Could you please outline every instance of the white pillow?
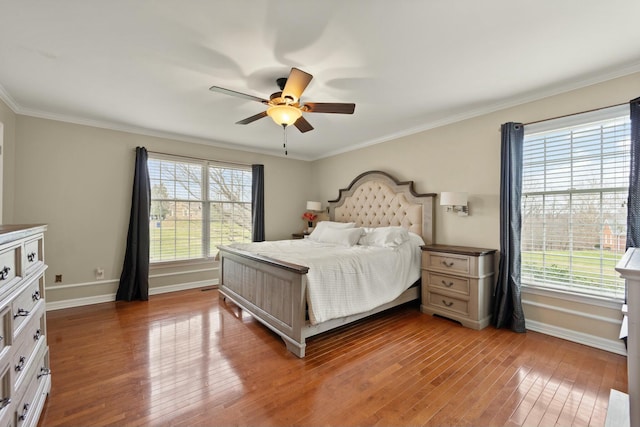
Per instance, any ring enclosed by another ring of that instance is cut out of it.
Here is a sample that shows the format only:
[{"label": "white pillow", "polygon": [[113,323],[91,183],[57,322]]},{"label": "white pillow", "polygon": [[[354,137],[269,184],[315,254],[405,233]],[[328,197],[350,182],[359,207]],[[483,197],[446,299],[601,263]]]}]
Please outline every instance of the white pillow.
[{"label": "white pillow", "polygon": [[392,226],[390,227],[386,227],[370,228],[366,229],[366,233],[360,239],[359,244],[365,246],[396,247],[409,240],[409,233],[405,228],[397,226]]},{"label": "white pillow", "polygon": [[363,230],[359,228],[337,228],[329,227],[324,229],[320,235],[318,242],[335,244],[349,247],[357,244],[362,234]]},{"label": "white pillow", "polygon": [[414,244],[418,246],[422,246],[426,244],[425,243],[422,237],[419,235],[415,233],[411,232],[409,232],[409,240]]},{"label": "white pillow", "polygon": [[324,230],[331,228],[340,229],[348,229],[356,227],[354,222],[345,223],[330,221],[321,221],[316,224],[316,226],[308,238],[314,241],[320,241]]}]

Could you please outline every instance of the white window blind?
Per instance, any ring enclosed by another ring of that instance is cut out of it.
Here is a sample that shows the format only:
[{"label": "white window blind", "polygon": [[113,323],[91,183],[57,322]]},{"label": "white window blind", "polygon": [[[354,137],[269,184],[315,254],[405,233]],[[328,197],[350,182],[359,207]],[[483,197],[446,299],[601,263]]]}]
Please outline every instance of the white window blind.
[{"label": "white window blind", "polygon": [[221,164],[208,161],[153,154],[149,156],[148,165],[151,188],[150,233],[150,262],[161,262],[212,258],[218,253],[217,245],[235,242],[247,242],[251,240],[251,196],[252,174],[250,167]]},{"label": "white window blind", "polygon": [[624,283],[613,268],[625,251],[626,235],[626,204],[628,192],[630,155],[630,124],[627,109],[606,112],[610,117],[596,117],[592,114],[574,116],[569,120],[559,120],[547,125],[550,129],[538,130],[526,126],[523,153],[522,230],[521,238],[522,262],[521,276],[524,284],[551,288],[574,293],[595,295],[616,299],[624,298]]}]

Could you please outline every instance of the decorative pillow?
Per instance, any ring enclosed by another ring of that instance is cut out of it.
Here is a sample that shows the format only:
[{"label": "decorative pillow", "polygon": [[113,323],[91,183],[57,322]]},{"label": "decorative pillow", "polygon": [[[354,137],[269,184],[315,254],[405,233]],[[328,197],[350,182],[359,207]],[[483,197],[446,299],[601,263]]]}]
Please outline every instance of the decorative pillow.
[{"label": "decorative pillow", "polygon": [[409,232],[404,228],[397,226],[387,227],[369,228],[365,230],[366,234],[362,235],[359,242],[360,245],[368,246],[391,247],[396,247],[409,240]]},{"label": "decorative pillow", "polygon": [[363,230],[359,228],[335,228],[329,227],[322,231],[319,242],[335,244],[349,247],[357,244],[362,234]]},{"label": "decorative pillow", "polygon": [[351,229],[355,227],[355,223],[353,222],[346,223],[330,221],[321,221],[316,224],[316,226],[308,238],[314,241],[321,241],[321,236],[324,230],[331,228],[338,229]]}]

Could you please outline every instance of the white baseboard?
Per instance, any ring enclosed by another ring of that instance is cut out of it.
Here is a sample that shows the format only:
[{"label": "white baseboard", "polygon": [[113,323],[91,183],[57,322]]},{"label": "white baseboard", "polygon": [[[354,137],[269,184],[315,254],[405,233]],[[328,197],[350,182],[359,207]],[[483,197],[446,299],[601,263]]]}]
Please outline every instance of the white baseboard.
[{"label": "white baseboard", "polygon": [[[88,297],[83,297],[51,302],[47,300],[46,307],[47,311],[76,307],[107,302],[115,302],[116,293],[112,294],[99,295]],[[149,295],[155,295],[178,291],[218,285],[218,279],[208,280],[184,283],[172,285],[155,287],[149,289]]]},{"label": "white baseboard", "polygon": [[526,319],[526,328],[529,330],[545,334],[603,350],[626,356],[627,352],[622,340],[612,340],[587,334],[532,320]]}]

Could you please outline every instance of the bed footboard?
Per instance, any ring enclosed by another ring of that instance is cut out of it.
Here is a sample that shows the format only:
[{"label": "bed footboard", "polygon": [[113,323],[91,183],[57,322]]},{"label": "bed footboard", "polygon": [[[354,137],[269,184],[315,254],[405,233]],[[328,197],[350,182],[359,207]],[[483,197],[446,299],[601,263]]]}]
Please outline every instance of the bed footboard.
[{"label": "bed footboard", "polygon": [[306,344],[303,329],[305,325],[306,307],[306,279],[307,267],[283,262],[266,257],[262,257],[237,249],[220,246],[220,280],[219,287],[220,297],[229,299],[282,337],[288,350],[300,358],[304,357]]}]

